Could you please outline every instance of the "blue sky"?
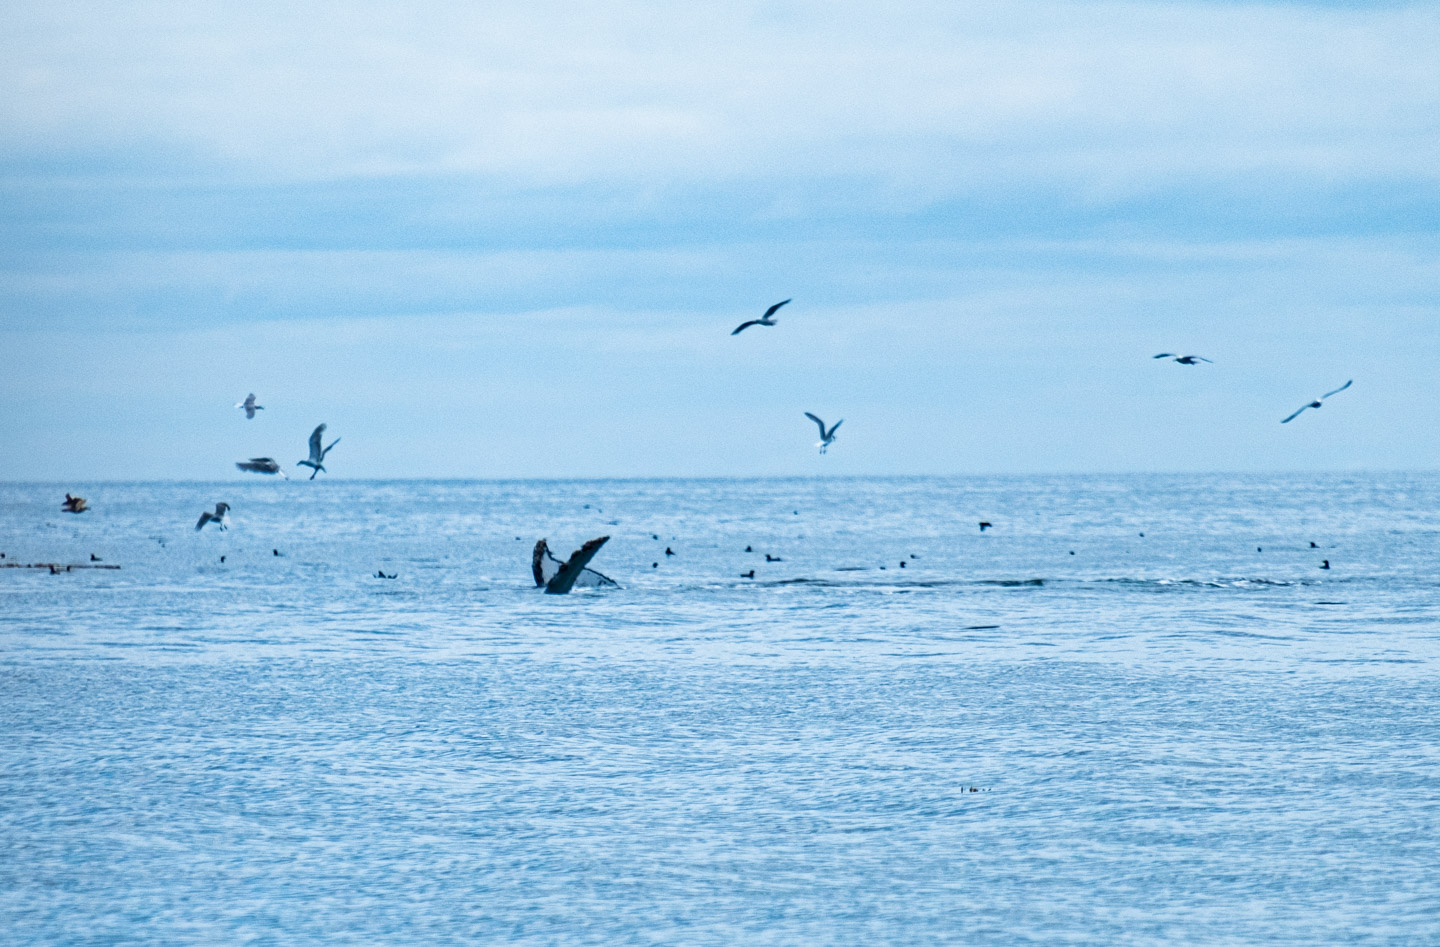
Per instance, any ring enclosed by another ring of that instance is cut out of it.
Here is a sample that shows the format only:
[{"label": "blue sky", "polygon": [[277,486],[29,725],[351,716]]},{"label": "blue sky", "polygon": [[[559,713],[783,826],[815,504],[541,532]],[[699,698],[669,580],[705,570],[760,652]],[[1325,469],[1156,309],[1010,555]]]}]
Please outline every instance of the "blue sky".
[{"label": "blue sky", "polygon": [[[1440,446],[1440,10],[1430,4],[1071,3],[740,3],[699,10],[658,3],[262,4],[222,12],[181,4],[31,4],[9,13],[0,44],[0,479],[232,478],[234,460],[260,453],[294,463],[319,420],[345,439],[328,464],[335,476],[574,476],[1437,468]],[[846,421],[835,449],[819,458],[805,410]],[[1289,426],[1277,423],[1300,403],[1353,377],[1355,388]],[[789,296],[778,327],[729,337],[732,326]],[[1148,358],[1178,348],[1216,359],[1194,370]],[[268,409],[253,423],[229,406],[253,389]]]}]

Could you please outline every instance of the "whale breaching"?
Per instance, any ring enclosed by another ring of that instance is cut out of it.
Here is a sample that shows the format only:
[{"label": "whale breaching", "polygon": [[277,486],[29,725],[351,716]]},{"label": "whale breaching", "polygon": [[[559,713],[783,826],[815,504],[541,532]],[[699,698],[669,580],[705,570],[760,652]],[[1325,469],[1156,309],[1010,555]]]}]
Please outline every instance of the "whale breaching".
[{"label": "whale breaching", "polygon": [[815,422],[819,428],[821,439],[816,445],[819,449],[819,453],[825,454],[828,448],[836,439],[835,432],[843,422],[843,417],[827,430],[825,424],[820,418],[809,412],[805,412],[805,416]]},{"label": "whale breaching", "polygon": [[236,467],[243,471],[271,475],[278,474],[283,479],[288,479],[278,462],[268,457],[255,457],[246,461],[236,462]]},{"label": "whale breaching", "polygon": [[732,331],[732,336],[737,335],[749,327],[758,325],[763,326],[773,326],[777,323],[773,316],[777,310],[791,301],[790,298],[769,307],[761,318],[744,322]]},{"label": "whale breaching", "polygon": [[1184,365],[1195,365],[1201,362],[1214,364],[1210,359],[1195,355],[1179,355],[1175,353],[1161,353],[1152,357],[1155,359],[1162,359],[1169,358],[1178,363]]},{"label": "whale breaching", "polygon": [[321,448],[323,434],[327,427],[326,423],[321,423],[312,433],[309,439],[309,459],[297,461],[297,466],[307,466],[313,468],[312,476],[308,479],[313,480],[319,472],[325,471],[323,464],[324,458],[333,447],[340,442],[339,437],[328,446]]},{"label": "whale breaching", "polygon": [[218,524],[219,529],[223,531],[228,529],[229,521],[228,515],[229,505],[224,502],[218,502],[214,512],[203,511],[194,529],[199,531],[212,521]]},{"label": "whale breaching", "polygon": [[1326,393],[1319,398],[1303,406],[1282,421],[1281,424],[1288,423],[1296,418],[1305,410],[1313,408],[1318,409],[1322,406],[1322,402],[1331,396],[1347,389],[1353,384],[1353,378],[1338,388]]},{"label": "whale breaching", "polygon": [[561,561],[552,554],[545,539],[538,540],[532,554],[532,573],[537,587],[543,586],[547,594],[566,594],[573,587],[618,587],[618,583],[597,571],[587,567],[588,563],[608,540],[608,535],[588,541],[567,560]]},{"label": "whale breaching", "polygon": [[264,407],[256,404],[256,395],[252,392],[241,402],[236,403],[234,407],[245,411],[247,419],[254,419],[256,410],[264,410]]}]

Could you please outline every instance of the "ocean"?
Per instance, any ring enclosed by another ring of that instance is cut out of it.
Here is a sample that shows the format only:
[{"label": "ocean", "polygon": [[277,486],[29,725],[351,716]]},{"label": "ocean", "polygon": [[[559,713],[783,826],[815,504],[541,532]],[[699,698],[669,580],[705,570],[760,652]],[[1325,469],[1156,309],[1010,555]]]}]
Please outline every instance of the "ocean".
[{"label": "ocean", "polygon": [[[0,941],[17,944],[118,943],[892,944],[896,943],[1303,944],[1440,942],[1440,474],[555,481],[117,483],[0,485],[0,563],[118,564],[120,570],[0,570]],[[530,551],[541,537],[561,556],[602,534],[611,538],[591,564],[621,587],[542,595],[531,578]],[[193,529],[200,512],[229,502],[230,529]],[[87,513],[61,513],[65,491],[87,497]]]}]

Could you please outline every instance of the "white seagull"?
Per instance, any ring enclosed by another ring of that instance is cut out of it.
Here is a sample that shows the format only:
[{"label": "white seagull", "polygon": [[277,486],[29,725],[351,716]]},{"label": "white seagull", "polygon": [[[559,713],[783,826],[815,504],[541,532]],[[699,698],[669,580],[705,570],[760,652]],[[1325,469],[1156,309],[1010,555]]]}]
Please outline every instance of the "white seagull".
[{"label": "white seagull", "polygon": [[1161,353],[1152,357],[1155,359],[1162,359],[1169,358],[1182,365],[1195,365],[1200,362],[1213,363],[1210,359],[1195,355],[1179,355],[1175,353]]},{"label": "white seagull", "polygon": [[1303,406],[1287,417],[1281,423],[1288,423],[1296,418],[1305,410],[1313,408],[1316,409],[1322,407],[1322,402],[1329,397],[1349,388],[1353,383],[1353,379],[1348,381],[1338,388],[1326,393],[1319,398]]},{"label": "white seagull", "polygon": [[213,521],[218,524],[220,530],[227,530],[229,523],[228,513],[229,507],[227,503],[218,502],[214,512],[206,511],[202,513],[194,530],[199,531],[208,523]]},{"label": "white seagull", "polygon": [[821,441],[816,444],[821,454],[825,454],[828,448],[836,439],[835,432],[843,422],[843,417],[827,430],[825,423],[820,418],[809,412],[805,412],[805,416],[815,422],[819,428]]},{"label": "white seagull", "polygon": [[236,467],[243,471],[271,475],[278,474],[283,479],[288,479],[279,463],[272,458],[266,457],[254,457],[246,461],[236,462]]},{"label": "white seagull", "polygon": [[256,404],[256,397],[253,392],[248,394],[245,400],[235,404],[235,408],[244,410],[246,414],[247,419],[254,419],[256,410],[264,410],[264,407]]},{"label": "white seagull", "polygon": [[323,461],[328,453],[341,439],[338,438],[328,446],[322,448],[322,436],[327,427],[326,423],[321,423],[312,433],[309,439],[309,459],[298,461],[297,466],[307,466],[313,468],[312,476],[308,479],[313,480],[318,473],[324,471]]},{"label": "white seagull", "polygon": [[790,298],[769,307],[761,318],[745,322],[732,331],[732,336],[737,335],[749,327],[757,325],[766,326],[773,326],[777,323],[773,316],[777,310],[791,301]]}]

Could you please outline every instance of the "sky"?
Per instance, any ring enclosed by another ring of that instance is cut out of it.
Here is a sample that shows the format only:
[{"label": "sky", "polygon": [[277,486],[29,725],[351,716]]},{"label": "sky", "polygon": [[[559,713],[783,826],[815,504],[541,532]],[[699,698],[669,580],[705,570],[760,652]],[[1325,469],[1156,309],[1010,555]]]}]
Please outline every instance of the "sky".
[{"label": "sky", "polygon": [[[14,4],[0,33],[0,480],[237,479],[234,460],[269,455],[293,466],[317,422],[345,440],[326,461],[330,477],[591,477],[1440,469],[1440,6],[1430,3],[988,2],[472,3],[56,3]],[[805,410],[845,424],[823,458]],[[1353,377],[1354,388],[1284,427],[1281,417]],[[777,327],[729,331],[785,297]],[[1150,358],[1165,350],[1205,355],[1215,364],[1188,367]],[[266,409],[252,422],[230,406],[253,390]]]}]

